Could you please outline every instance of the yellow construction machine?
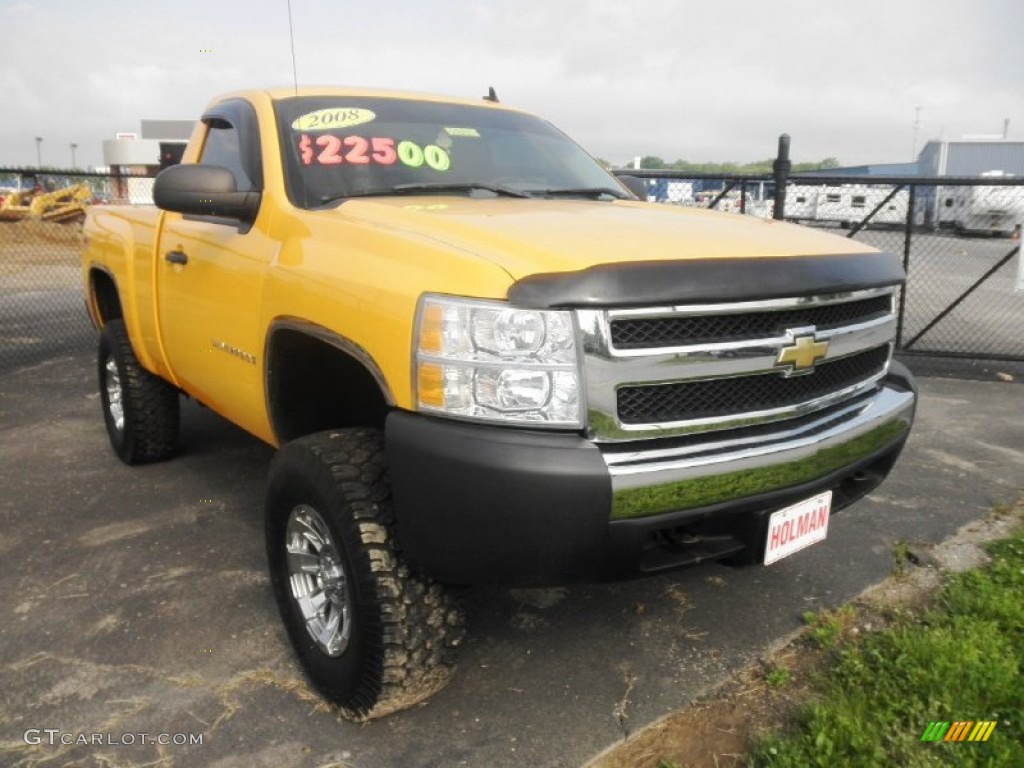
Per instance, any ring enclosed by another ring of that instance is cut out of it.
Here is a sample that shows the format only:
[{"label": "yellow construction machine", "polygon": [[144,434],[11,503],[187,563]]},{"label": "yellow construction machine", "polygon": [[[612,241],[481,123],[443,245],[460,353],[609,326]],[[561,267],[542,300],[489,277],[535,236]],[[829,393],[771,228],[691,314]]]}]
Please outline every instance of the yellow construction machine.
[{"label": "yellow construction machine", "polygon": [[5,192],[0,198],[0,221],[32,218],[50,221],[66,221],[79,217],[84,217],[86,208],[93,196],[92,190],[85,184],[76,184],[52,191],[41,191],[37,188]]}]

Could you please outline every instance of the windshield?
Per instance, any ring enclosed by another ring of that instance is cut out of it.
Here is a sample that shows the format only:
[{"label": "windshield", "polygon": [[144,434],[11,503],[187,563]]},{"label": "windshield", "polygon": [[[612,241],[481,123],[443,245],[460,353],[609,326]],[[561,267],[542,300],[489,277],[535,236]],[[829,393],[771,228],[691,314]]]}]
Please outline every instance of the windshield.
[{"label": "windshield", "polygon": [[550,194],[595,194],[628,197],[618,182],[567,136],[539,118],[503,109],[391,98],[334,97],[302,97],[280,100],[275,105],[289,197],[296,206],[315,209],[348,197],[393,194],[471,194],[476,192],[517,197]]}]

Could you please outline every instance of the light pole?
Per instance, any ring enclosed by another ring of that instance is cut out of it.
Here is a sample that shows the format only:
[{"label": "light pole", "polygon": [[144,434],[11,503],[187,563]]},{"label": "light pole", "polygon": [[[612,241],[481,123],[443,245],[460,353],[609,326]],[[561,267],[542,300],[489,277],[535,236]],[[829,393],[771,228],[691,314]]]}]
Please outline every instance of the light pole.
[{"label": "light pole", "polygon": [[41,144],[44,138],[36,136],[35,139],[37,151],[37,168],[41,170]]},{"label": "light pole", "polygon": [[75,152],[78,146],[76,143],[71,143],[70,145],[72,161],[72,169],[76,169],[77,167],[75,155]]}]

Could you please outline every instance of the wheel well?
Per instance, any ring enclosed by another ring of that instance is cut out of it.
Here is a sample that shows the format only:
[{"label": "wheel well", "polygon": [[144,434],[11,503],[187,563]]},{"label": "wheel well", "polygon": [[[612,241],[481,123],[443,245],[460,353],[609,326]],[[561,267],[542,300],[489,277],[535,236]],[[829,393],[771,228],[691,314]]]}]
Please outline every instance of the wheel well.
[{"label": "wheel well", "polygon": [[283,443],[305,435],[333,428],[360,426],[382,429],[389,406],[376,379],[361,361],[329,342],[298,330],[282,329],[275,332],[268,347],[267,362],[267,391],[269,414],[278,440]]},{"label": "wheel well", "polygon": [[91,271],[91,292],[102,324],[106,324],[110,320],[123,318],[123,312],[116,286],[112,277],[106,272],[95,269]]}]

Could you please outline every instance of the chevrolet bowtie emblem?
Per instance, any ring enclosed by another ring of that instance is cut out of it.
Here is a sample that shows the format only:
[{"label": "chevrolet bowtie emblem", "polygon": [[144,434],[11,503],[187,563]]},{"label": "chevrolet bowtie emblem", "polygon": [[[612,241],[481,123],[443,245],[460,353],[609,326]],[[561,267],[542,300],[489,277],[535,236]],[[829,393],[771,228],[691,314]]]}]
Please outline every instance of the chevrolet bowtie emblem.
[{"label": "chevrolet bowtie emblem", "polygon": [[804,371],[813,367],[816,362],[826,356],[829,346],[828,341],[816,341],[813,334],[795,337],[793,344],[781,348],[775,366],[791,366],[792,371]]}]

